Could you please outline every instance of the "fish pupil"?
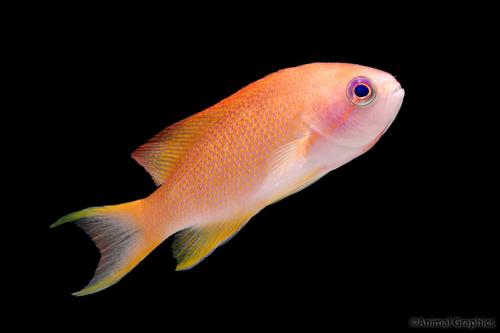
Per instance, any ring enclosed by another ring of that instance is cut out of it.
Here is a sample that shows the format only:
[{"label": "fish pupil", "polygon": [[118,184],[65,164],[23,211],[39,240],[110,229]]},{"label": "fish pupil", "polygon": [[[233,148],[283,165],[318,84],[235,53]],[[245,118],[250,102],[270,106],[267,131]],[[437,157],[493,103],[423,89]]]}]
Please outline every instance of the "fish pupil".
[{"label": "fish pupil", "polygon": [[357,97],[359,98],[363,98],[369,95],[370,91],[370,90],[367,86],[363,84],[359,84],[354,88],[354,92]]}]

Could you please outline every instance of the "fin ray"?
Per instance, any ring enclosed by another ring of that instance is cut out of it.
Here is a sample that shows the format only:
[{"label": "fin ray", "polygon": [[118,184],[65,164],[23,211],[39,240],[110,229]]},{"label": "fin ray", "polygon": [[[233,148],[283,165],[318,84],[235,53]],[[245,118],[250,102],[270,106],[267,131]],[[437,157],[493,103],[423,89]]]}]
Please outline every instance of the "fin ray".
[{"label": "fin ray", "polygon": [[305,157],[309,146],[309,135],[307,132],[304,136],[285,144],[278,148],[270,160],[267,173],[272,182],[276,181],[277,182],[293,168],[294,168],[301,164]]},{"label": "fin ray", "polygon": [[100,291],[116,283],[138,264],[141,260],[155,248],[158,243],[148,237],[137,222],[141,217],[140,215],[142,200],[119,205],[88,208],[65,216],[49,227],[53,228],[68,222],[73,222],[85,231],[89,237],[93,240],[101,255],[99,262],[93,277],[85,288],[72,294],[76,296],[88,295]]},{"label": "fin ray", "polygon": [[198,140],[208,128],[220,121],[222,112],[201,112],[185,119],[168,127],[160,132],[147,142],[138,148],[132,153],[132,157],[151,175],[156,185],[160,186],[177,163],[185,154]]},{"label": "fin ray", "polygon": [[190,269],[196,265],[213,252],[217,248],[232,238],[246,224],[253,214],[246,214],[231,221],[221,222],[199,227],[191,227],[183,230],[176,234],[174,242],[172,246],[173,254],[177,261],[177,271]]}]

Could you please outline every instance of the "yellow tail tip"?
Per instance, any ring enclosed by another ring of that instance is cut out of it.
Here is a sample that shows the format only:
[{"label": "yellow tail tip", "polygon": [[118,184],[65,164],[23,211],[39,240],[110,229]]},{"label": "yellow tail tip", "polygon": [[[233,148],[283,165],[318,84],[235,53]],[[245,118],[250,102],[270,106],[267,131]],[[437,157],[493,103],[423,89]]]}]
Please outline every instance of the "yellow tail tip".
[{"label": "yellow tail tip", "polygon": [[85,296],[96,293],[97,292],[103,289],[96,290],[92,288],[85,288],[77,292],[72,293],[71,295],[77,297]]},{"label": "yellow tail tip", "polygon": [[80,220],[89,217],[93,216],[97,213],[104,210],[103,209],[102,207],[92,207],[86,209],[71,213],[64,216],[59,219],[54,223],[49,226],[49,228],[54,228],[63,224]]}]

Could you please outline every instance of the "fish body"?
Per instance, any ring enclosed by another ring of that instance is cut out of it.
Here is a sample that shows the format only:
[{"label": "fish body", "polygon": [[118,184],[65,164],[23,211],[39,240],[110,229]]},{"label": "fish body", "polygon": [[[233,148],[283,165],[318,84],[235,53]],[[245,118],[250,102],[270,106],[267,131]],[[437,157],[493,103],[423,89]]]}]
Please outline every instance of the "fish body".
[{"label": "fish body", "polygon": [[134,152],[131,156],[149,172],[159,188],[146,198],[120,205],[91,208],[62,217],[54,226],[73,221],[85,230],[95,242],[101,253],[101,258],[94,277],[86,287],[75,295],[85,295],[99,291],[117,282],[157,246],[171,235],[175,235],[173,251],[178,263],[177,270],[190,269],[242,228],[249,219],[265,207],[306,187],[326,174],[370,149],[387,129],[394,119],[402,103],[404,92],[398,82],[390,74],[371,68],[350,64],[328,63],[315,63],[279,71],[251,84],[215,105],[168,127]]}]

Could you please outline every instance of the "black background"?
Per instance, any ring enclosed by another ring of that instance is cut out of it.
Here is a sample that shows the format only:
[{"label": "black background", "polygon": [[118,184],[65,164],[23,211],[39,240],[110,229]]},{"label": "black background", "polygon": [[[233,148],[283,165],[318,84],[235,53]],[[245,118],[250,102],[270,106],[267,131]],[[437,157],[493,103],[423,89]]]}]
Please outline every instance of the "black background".
[{"label": "black background", "polygon": [[[479,18],[487,12],[469,12],[466,17],[454,12],[409,8],[383,17],[373,12],[340,9],[329,17],[327,8],[320,7],[292,14],[270,13],[263,7],[243,20],[243,10],[217,16],[178,12],[174,10],[70,9],[59,14],[46,8],[23,28],[24,38],[16,40],[17,77],[12,86],[24,89],[12,112],[21,117],[8,146],[17,148],[18,170],[15,222],[21,226],[25,245],[15,241],[14,259],[22,268],[13,271],[20,288],[13,288],[13,313],[37,320],[33,323],[72,329],[80,325],[170,330],[173,326],[213,328],[297,329],[309,331],[359,329],[406,330],[411,316],[440,317],[495,317],[498,312],[498,240],[496,211],[498,174],[493,156],[497,153],[494,115],[498,108],[497,80],[491,80],[488,43],[481,40],[489,32],[486,19],[472,31],[464,18]],[[260,212],[236,237],[190,271],[177,272],[170,251],[171,240],[165,242],[119,283],[99,294],[78,298],[69,295],[89,282],[98,259],[97,249],[79,228],[69,225],[51,231],[47,227],[62,215],[91,206],[122,203],[146,196],[156,189],[146,172],[129,157],[131,152],[164,127],[216,103],[242,87],[278,69],[317,61],[358,63],[394,73],[407,92],[402,108],[392,127],[371,151],[333,172],[305,190]]]}]

